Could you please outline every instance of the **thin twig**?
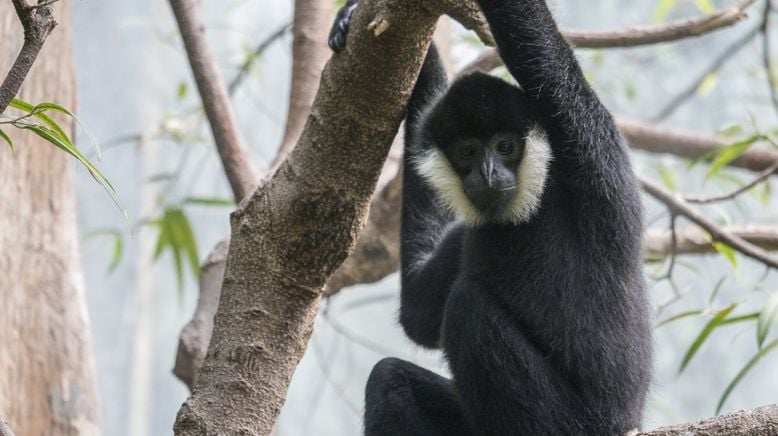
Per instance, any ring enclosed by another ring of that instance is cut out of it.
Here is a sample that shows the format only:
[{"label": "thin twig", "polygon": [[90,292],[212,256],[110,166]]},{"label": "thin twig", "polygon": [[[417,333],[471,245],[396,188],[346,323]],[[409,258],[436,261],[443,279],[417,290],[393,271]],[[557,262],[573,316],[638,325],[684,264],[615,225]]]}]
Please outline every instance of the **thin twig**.
[{"label": "thin twig", "polygon": [[671,213],[681,215],[685,217],[709,233],[712,241],[725,243],[737,251],[747,256],[773,268],[778,268],[778,259],[772,256],[767,252],[743,239],[728,232],[724,229],[693,209],[685,202],[683,198],[667,191],[652,182],[641,178],[640,182],[644,190],[650,195],[668,207]]},{"label": "thin twig", "polygon": [[778,84],[778,78],[775,77],[773,69],[773,63],[771,57],[771,47],[770,16],[772,9],[772,4],[771,0],[765,0],[765,6],[761,30],[762,34],[763,48],[763,64],[766,71],[767,84],[773,107],[778,115],[778,90],[776,90],[776,84]]},{"label": "thin twig", "polygon": [[15,10],[24,30],[24,43],[14,63],[8,73],[0,88],[0,113],[4,112],[12,100],[18,93],[24,81],[44,44],[46,39],[57,24],[53,17],[53,10],[51,5],[39,5],[31,8],[24,0],[12,0]]},{"label": "thin twig", "polygon": [[[672,42],[691,37],[697,37],[735,24],[746,17],[746,9],[753,4],[755,0],[739,0],[728,7],[703,16],[680,20],[661,25],[631,27],[602,31],[563,30],[563,34],[570,44],[577,48],[624,48]],[[462,73],[468,73],[476,71],[488,72],[502,64],[498,53],[494,48],[484,52],[475,60],[462,69]]]},{"label": "thin twig", "polygon": [[671,115],[686,101],[695,95],[700,86],[706,79],[709,75],[718,71],[752,40],[761,32],[761,26],[759,26],[737,39],[724,50],[701,73],[659,111],[652,118],[653,121],[660,121],[665,119]]},{"label": "thin twig", "polygon": [[770,167],[759,174],[754,180],[740,188],[737,189],[729,193],[715,196],[686,196],[685,201],[696,204],[706,204],[724,201],[733,199],[765,181],[778,171],[778,161]]},{"label": "thin twig", "polygon": [[238,72],[229,85],[228,90],[229,94],[233,95],[242,82],[244,80],[256,58],[260,56],[265,50],[277,40],[288,32],[292,27],[292,23],[287,23],[269,36],[259,44],[247,58],[241,66]]}]

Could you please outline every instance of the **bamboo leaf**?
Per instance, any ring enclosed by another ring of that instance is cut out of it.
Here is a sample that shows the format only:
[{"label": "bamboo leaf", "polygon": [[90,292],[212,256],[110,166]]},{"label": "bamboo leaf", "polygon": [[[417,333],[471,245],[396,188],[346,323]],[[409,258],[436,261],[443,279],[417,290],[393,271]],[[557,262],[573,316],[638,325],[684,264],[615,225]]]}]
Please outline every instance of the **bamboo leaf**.
[{"label": "bamboo leaf", "polygon": [[769,296],[765,305],[765,306],[759,315],[757,326],[757,342],[759,347],[761,348],[772,326],[778,319],[778,291]]},{"label": "bamboo leaf", "polygon": [[684,357],[679,369],[679,373],[683,372],[683,371],[705,341],[709,337],[713,330],[723,322],[731,311],[736,307],[736,304],[732,304],[717,312],[716,314],[705,326],[687,351],[686,355]]},{"label": "bamboo leaf", "polygon": [[0,136],[4,141],[8,143],[9,147],[10,147],[11,153],[13,156],[14,149],[13,142],[11,139],[4,131],[0,130]]},{"label": "bamboo leaf", "polygon": [[76,122],[86,134],[98,157],[98,160],[101,160],[101,152],[100,148],[96,139],[92,134],[75,114],[64,107],[55,103],[49,102],[45,102],[39,104],[35,106],[36,109],[51,110],[65,114],[73,118]]},{"label": "bamboo leaf", "polygon": [[658,328],[665,325],[678,320],[692,316],[704,314],[704,310],[691,310],[689,311],[682,312],[662,321],[657,324],[655,328]]},{"label": "bamboo leaf", "polygon": [[235,200],[228,198],[221,198],[199,197],[187,197],[183,202],[183,204],[188,205],[213,206],[232,207],[236,206]]},{"label": "bamboo leaf", "polygon": [[705,178],[709,178],[717,173],[722,168],[736,159],[752,145],[762,139],[763,139],[763,135],[753,135],[743,140],[736,142],[724,148],[716,157],[713,161]]},{"label": "bamboo leaf", "polygon": [[750,370],[771,351],[778,347],[778,340],[775,340],[759,351],[741,370],[730,383],[726,388],[720,399],[716,409],[716,414],[719,414],[726,400],[733,390]]},{"label": "bamboo leaf", "polygon": [[737,256],[736,250],[730,246],[724,243],[720,242],[713,242],[712,244],[716,251],[723,255],[732,266],[736,273],[739,271]]}]

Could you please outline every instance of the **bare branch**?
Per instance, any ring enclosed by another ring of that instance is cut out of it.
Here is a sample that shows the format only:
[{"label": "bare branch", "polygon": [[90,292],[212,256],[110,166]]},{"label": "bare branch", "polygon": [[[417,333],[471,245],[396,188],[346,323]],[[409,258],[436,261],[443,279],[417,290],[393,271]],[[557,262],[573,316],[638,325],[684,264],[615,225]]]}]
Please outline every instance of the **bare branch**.
[{"label": "bare branch", "polygon": [[[770,225],[748,225],[746,226],[727,226],[721,227],[725,232],[747,241],[751,244],[768,251],[778,251],[778,226]],[[695,226],[685,226],[676,230],[676,253],[681,254],[699,254],[716,253],[715,249],[708,234]],[[644,246],[645,252],[650,255],[667,256],[671,254],[673,250],[672,233],[668,230],[648,230],[645,235]]]},{"label": "bare branch", "polygon": [[[603,31],[587,31],[567,29],[562,32],[570,44],[577,48],[623,48],[671,42],[691,37],[697,37],[735,24],[746,17],[746,9],[753,4],[755,0],[739,0],[728,7],[706,15],[689,19],[684,19],[661,25],[630,27],[619,29]],[[460,74],[465,74],[476,71],[488,72],[501,65],[502,61],[494,48],[485,51],[476,59],[464,68]]]},{"label": "bare branch", "polygon": [[23,27],[24,35],[24,42],[18,55],[8,74],[0,87],[0,113],[4,112],[12,100],[18,93],[48,36],[57,24],[53,17],[53,10],[51,4],[39,5],[31,7],[23,0],[12,0],[18,17]]},{"label": "bare branch", "polygon": [[[667,128],[657,125],[626,118],[616,118],[617,124],[632,148],[654,153],[671,154],[690,159],[697,159],[710,155],[710,152],[718,150],[728,145],[730,141],[723,138],[676,129]],[[758,172],[765,171],[778,162],[778,152],[772,150],[753,148],[747,150],[728,165]]]},{"label": "bare branch", "polygon": [[766,82],[771,100],[774,109],[778,114],[778,91],[776,87],[778,84],[778,79],[775,75],[771,55],[771,32],[770,27],[772,8],[772,0],[765,0],[765,4],[761,29],[763,45],[762,49],[763,53],[763,64],[766,71]]},{"label": "bare branch", "polygon": [[232,95],[245,78],[255,60],[270,46],[277,40],[287,33],[292,27],[292,23],[290,23],[283,26],[270,35],[264,40],[257,45],[257,46],[240,67],[238,72],[229,85],[228,90],[229,94]]},{"label": "bare branch", "polygon": [[729,193],[715,196],[686,196],[685,199],[688,203],[703,204],[719,202],[733,199],[742,194],[750,190],[761,183],[765,182],[770,177],[778,171],[778,160],[772,166],[765,170],[749,183]]},{"label": "bare branch", "polygon": [[775,435],[778,431],[778,406],[770,405],[755,409],[741,411],[714,417],[691,423],[686,423],[662,428],[652,431],[637,434],[637,436],[678,436],[695,435],[718,436],[736,436]]},{"label": "bare branch", "polygon": [[722,227],[713,222],[703,215],[693,209],[685,202],[681,196],[668,192],[652,182],[644,179],[639,179],[644,191],[668,207],[671,213],[681,215],[693,222],[709,233],[712,241],[725,243],[737,251],[768,266],[774,268],[778,268],[778,259],[772,256],[760,248],[737,236],[728,232]]},{"label": "bare branch", "polygon": [[208,46],[205,35],[205,30],[200,13],[199,5],[196,0],[170,0],[169,2],[175,16],[209,124],[227,177],[235,199],[238,203],[251,193],[257,185],[257,176],[251,165],[250,155],[241,140],[223,80]]},{"label": "bare branch", "polygon": [[686,38],[700,36],[737,23],[747,16],[746,9],[753,4],[756,0],[738,0],[729,6],[703,16],[680,20],[657,26],[640,26],[608,31],[580,31],[570,30],[564,31],[564,35],[573,46],[581,48],[601,48],[630,47],[668,42]]}]

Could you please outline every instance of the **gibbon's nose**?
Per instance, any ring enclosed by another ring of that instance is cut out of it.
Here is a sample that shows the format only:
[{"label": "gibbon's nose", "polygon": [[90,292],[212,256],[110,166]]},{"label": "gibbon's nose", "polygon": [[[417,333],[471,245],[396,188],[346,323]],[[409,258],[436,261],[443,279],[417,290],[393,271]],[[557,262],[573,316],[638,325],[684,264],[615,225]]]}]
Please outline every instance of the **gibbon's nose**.
[{"label": "gibbon's nose", "polygon": [[485,181],[488,188],[492,188],[494,181],[494,163],[490,156],[486,156],[482,164],[481,169],[481,174]]}]

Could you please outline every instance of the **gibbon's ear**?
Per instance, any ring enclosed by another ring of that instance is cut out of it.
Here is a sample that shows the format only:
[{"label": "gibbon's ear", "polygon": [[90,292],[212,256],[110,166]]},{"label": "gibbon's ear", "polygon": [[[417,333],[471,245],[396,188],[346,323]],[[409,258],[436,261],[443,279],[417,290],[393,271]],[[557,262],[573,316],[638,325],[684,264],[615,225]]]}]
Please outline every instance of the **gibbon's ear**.
[{"label": "gibbon's ear", "polygon": [[536,124],[529,131],[525,138],[524,155],[516,169],[517,179],[517,193],[510,206],[502,216],[489,218],[480,213],[465,194],[461,178],[454,170],[445,154],[436,145],[426,147],[415,160],[415,166],[418,173],[430,186],[441,202],[466,224],[473,227],[485,224],[491,219],[501,223],[519,224],[528,221],[540,207],[552,154],[545,129]]}]

